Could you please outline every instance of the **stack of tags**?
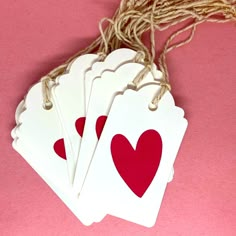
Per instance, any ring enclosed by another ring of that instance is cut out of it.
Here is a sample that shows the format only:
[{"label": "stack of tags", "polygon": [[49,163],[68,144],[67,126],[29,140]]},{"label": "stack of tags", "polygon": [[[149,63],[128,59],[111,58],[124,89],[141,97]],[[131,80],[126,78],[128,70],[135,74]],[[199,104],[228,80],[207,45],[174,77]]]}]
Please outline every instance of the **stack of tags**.
[{"label": "stack of tags", "polygon": [[90,225],[95,222],[99,222],[108,214],[148,227],[155,224],[166,186],[173,176],[173,165],[187,126],[183,109],[176,107],[171,92],[166,92],[159,102],[156,110],[149,110],[150,103],[160,89],[159,82],[163,74],[155,68],[145,76],[136,89],[131,89],[127,86],[144,68],[144,64],[134,62],[137,52],[124,48],[113,51],[101,62],[97,54],[86,54],[79,57],[70,64],[66,73],[58,77],[51,85],[51,96],[53,107],[49,110],[45,110],[43,106],[42,83],[38,83],[31,88],[25,98],[19,105],[16,111],[16,127],[12,130],[13,146],[71,210],[83,224]]}]

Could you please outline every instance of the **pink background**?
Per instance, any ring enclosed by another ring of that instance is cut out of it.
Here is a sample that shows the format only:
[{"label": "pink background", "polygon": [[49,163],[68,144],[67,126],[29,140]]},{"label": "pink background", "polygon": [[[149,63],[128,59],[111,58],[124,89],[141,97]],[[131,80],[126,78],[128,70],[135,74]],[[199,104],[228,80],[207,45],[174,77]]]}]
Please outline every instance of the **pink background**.
[{"label": "pink background", "polygon": [[[2,2],[0,9],[0,54],[1,58],[0,69],[1,76],[0,83],[0,190],[0,235],[80,235],[85,236],[92,235],[115,236],[122,235],[147,236],[158,235],[163,236],[174,235],[189,236],[193,235],[224,236],[235,235],[236,229],[236,155],[236,114],[235,110],[236,100],[235,70],[236,64],[236,28],[234,23],[218,24],[205,23],[198,28],[195,38],[189,45],[174,51],[168,56],[170,78],[177,105],[184,108],[189,124],[188,129],[175,164],[175,174],[174,181],[168,185],[156,225],[152,228],[145,228],[123,220],[108,216],[100,223],[87,227],[83,226],[24,160],[12,149],[10,132],[14,125],[14,114],[16,106],[26,93],[29,87],[36,82],[51,69],[60,64],[73,54],[87,45],[98,35],[98,21],[105,16],[111,16],[118,5],[118,0],[81,1],[77,0],[37,1],[23,0],[19,1],[9,0]],[[157,43],[162,42],[165,36],[157,34]]]}]

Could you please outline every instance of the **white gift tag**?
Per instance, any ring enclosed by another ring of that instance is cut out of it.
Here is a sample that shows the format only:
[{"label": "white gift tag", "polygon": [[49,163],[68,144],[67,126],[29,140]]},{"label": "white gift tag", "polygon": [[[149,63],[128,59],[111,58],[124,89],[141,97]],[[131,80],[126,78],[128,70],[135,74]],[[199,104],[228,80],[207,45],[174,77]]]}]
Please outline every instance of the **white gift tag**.
[{"label": "white gift tag", "polygon": [[[72,184],[68,177],[68,172],[67,161],[59,156],[55,147],[55,141],[61,137],[62,133],[60,121],[57,115],[56,109],[54,107],[50,110],[44,110],[42,104],[42,95],[41,82],[32,87],[27,95],[24,103],[21,102],[18,107],[16,113],[16,122],[18,125],[14,130],[14,137],[13,146],[15,150],[19,152],[22,156],[44,180],[71,210],[80,220],[83,213],[78,206],[78,196],[74,195],[72,189]],[[92,213],[89,217],[87,213],[88,220],[87,218],[86,221],[93,221],[94,215]]]},{"label": "white gift tag", "polygon": [[92,87],[93,80],[97,77],[100,77],[105,70],[109,70],[113,71],[117,69],[120,66],[125,63],[132,62],[137,54],[137,52],[130,49],[125,48],[121,48],[113,51],[107,56],[103,62],[95,62],[92,66],[91,70],[87,71],[85,75],[85,92],[86,110],[87,112],[89,100]]},{"label": "white gift tag", "polygon": [[[139,91],[126,90],[123,95],[117,95],[113,103],[104,128],[92,160],[86,180],[80,195],[80,203],[84,213],[99,212],[95,220],[99,221],[107,214],[113,215],[138,224],[148,227],[154,226],[169,177],[170,173],[187,126],[187,121],[184,117],[184,110],[175,106],[173,98],[169,92],[165,93],[158,105],[158,109],[154,111],[149,110],[148,106],[157,90],[159,86],[151,84],[143,86]],[[93,196],[97,196],[95,202]],[[85,214],[83,217],[87,218]]]},{"label": "white gift tag", "polygon": [[[73,185],[76,193],[80,192],[84,182],[89,165],[92,159],[93,154],[97,143],[100,136],[108,114],[110,108],[113,100],[116,94],[126,89],[128,83],[132,81],[137,75],[140,71],[144,69],[144,65],[136,63],[126,63],[119,67],[115,72],[109,71],[105,71],[100,78],[94,80],[89,103],[88,110],[86,116],[86,122],[84,128],[83,138],[81,144],[78,161],[77,160],[76,172]],[[149,82],[154,81],[154,79],[150,71],[143,81]]]},{"label": "white gift tag", "polygon": [[68,68],[68,72],[64,74],[56,79],[56,85],[52,89],[52,93],[54,102],[56,106],[64,131],[61,137],[59,145],[64,141],[65,147],[65,155],[67,159],[71,162],[70,166],[72,175],[72,181],[74,178],[75,168],[82,135],[83,135],[83,131],[85,119],[84,77],[85,73],[92,65],[95,61],[99,60],[99,56],[94,54],[86,54],[77,58],[72,62]]},{"label": "white gift tag", "polygon": [[[48,163],[47,167],[50,172],[55,179],[59,176],[62,170],[62,173],[65,167],[67,174],[71,182],[71,176],[70,167],[68,164],[68,160],[64,160],[67,159],[59,153],[63,151],[61,147],[62,146],[58,146],[58,141],[62,136],[62,130],[61,123],[56,110],[54,106],[51,110],[46,110],[43,108],[42,85],[41,83],[38,83],[32,87],[26,96],[24,105],[25,109],[19,116],[18,121],[20,124],[16,130],[16,136],[22,140],[33,148],[35,144],[37,148],[40,143],[42,148],[41,153],[53,153],[53,158],[45,156],[43,157]],[[55,165],[54,158],[58,164],[57,168],[53,165]]]}]

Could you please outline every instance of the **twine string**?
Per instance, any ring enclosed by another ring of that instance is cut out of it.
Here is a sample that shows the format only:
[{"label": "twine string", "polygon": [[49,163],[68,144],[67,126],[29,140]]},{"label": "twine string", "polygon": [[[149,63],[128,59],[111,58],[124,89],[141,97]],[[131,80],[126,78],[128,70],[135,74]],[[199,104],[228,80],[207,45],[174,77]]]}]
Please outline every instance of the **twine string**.
[{"label": "twine string", "polygon": [[[152,6],[152,11],[147,11],[142,18],[142,24],[139,24],[139,20],[131,16],[136,12],[125,12],[121,18],[124,17],[133,27],[127,27],[125,32],[120,32],[118,27],[119,37],[131,46],[136,44],[131,40],[133,40],[140,44],[141,40],[136,40],[138,34],[140,37],[145,31],[150,29],[151,54],[145,49],[147,61],[153,62],[155,58],[155,46],[154,26],[161,31],[167,29],[172,26],[189,19],[194,19],[193,23],[180,29],[171,35],[166,42],[158,60],[159,67],[163,74],[163,79],[160,84],[161,88],[159,92],[150,103],[157,108],[158,103],[166,91],[170,91],[171,87],[169,81],[169,77],[166,59],[166,54],[174,49],[182,46],[188,43],[192,40],[196,30],[196,26],[206,21],[210,22],[223,23],[234,20],[236,20],[235,0],[231,4],[227,1],[198,1],[194,2],[184,1],[172,1],[164,2],[155,0]],[[189,37],[181,41],[170,46],[170,43],[179,35],[189,30],[191,30]],[[140,72],[133,82],[136,81],[140,81]],[[163,7],[157,8],[158,2],[163,3]],[[128,31],[132,28],[134,38],[129,37],[133,34]],[[144,69],[141,77],[143,80]],[[145,47],[144,43],[141,47]],[[120,22],[124,22],[121,19]]]},{"label": "twine string", "polygon": [[[172,34],[167,40],[160,54],[158,61],[158,65],[163,74],[162,82],[160,84],[161,88],[159,94],[153,99],[152,103],[157,106],[157,104],[166,91],[170,90],[169,77],[166,56],[169,52],[176,48],[183,46],[192,40],[198,25],[205,22],[225,23],[231,21],[236,21],[236,0],[230,0],[169,0],[122,0],[117,10],[112,18],[103,18],[99,24],[100,36],[86,48],[78,52],[61,65],[54,69],[42,78],[44,98],[45,102],[50,102],[50,89],[49,82],[65,72],[69,64],[76,58],[81,55],[89,53],[98,53],[101,60],[109,53],[114,50],[123,46],[126,46],[132,49],[143,53],[143,60],[146,66],[144,70],[137,75],[132,84],[135,86],[142,80],[151,69],[156,58],[155,45],[155,41],[156,31],[163,31],[180,23],[192,21],[186,26],[184,26]],[[189,37],[177,43],[171,44],[173,40],[186,31],[190,31]],[[150,49],[143,43],[142,37],[146,31],[150,31]],[[105,21],[109,24],[103,30],[103,24]]]}]

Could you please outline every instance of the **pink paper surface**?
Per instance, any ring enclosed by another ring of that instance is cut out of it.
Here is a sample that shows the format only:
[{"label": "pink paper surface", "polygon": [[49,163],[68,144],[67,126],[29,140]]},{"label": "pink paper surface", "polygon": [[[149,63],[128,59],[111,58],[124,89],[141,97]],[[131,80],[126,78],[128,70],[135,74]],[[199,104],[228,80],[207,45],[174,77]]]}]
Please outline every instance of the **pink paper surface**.
[{"label": "pink paper surface", "polygon": [[[220,236],[235,235],[236,229],[236,131],[236,26],[232,23],[223,24],[207,23],[199,26],[192,42],[182,48],[174,50],[168,57],[168,62],[173,94],[176,100],[176,104],[185,110],[189,125],[175,164],[175,173],[174,180],[168,185],[156,224],[153,228],[146,228],[108,215],[101,223],[94,224],[90,227],[83,226],[26,162],[12,149],[10,132],[14,125],[14,114],[17,105],[30,87],[49,71],[63,62],[74,53],[88,45],[99,34],[98,25],[99,19],[105,16],[112,16],[119,3],[117,0],[111,1],[104,0],[96,1],[89,0],[85,1],[80,0],[36,1],[23,0],[19,1],[8,0],[1,3],[0,12],[0,59],[0,155],[0,235],[47,235],[116,236],[120,235],[147,236],[157,235],[162,236],[176,235],[187,236],[195,235]],[[157,33],[157,46],[162,43],[165,38],[166,34]]]}]

